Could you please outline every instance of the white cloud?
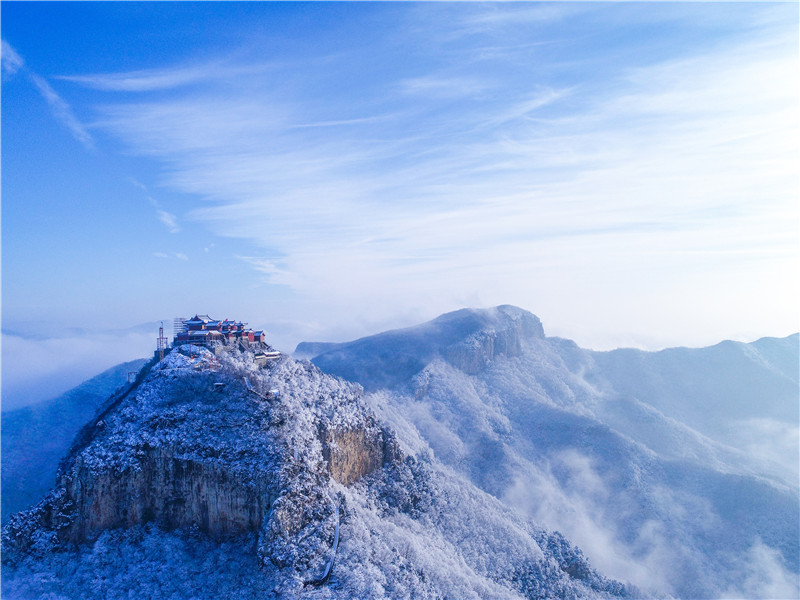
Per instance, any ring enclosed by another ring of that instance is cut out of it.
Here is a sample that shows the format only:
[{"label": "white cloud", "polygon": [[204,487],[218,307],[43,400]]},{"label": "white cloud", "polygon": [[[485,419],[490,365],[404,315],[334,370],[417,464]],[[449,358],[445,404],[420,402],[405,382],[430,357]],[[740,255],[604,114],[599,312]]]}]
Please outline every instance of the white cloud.
[{"label": "white cloud", "polygon": [[99,332],[66,337],[30,338],[2,333],[3,410],[9,410],[54,397],[76,386],[106,369],[123,362],[151,356],[155,346],[156,333],[142,333],[134,331],[126,331],[117,333]]},{"label": "white cloud", "polygon": [[[669,544],[657,522],[653,521],[641,524],[633,536],[617,530],[614,521],[606,515],[609,494],[604,482],[594,471],[588,458],[570,449],[550,463],[544,458],[539,466],[518,473],[514,482],[503,495],[503,500],[532,518],[543,527],[560,531],[585,552],[593,567],[605,575],[634,584],[647,595],[673,594],[683,552],[681,547]],[[554,466],[560,468],[566,465],[571,473],[563,486],[551,472]]]},{"label": "white cloud", "polygon": [[[26,74],[44,100],[48,103],[54,117],[69,130],[73,137],[87,148],[91,150],[94,146],[94,140],[82,123],[75,116],[70,105],[61,98],[44,78],[27,68]],[[14,49],[3,39],[2,44],[2,63],[4,75],[12,76],[26,65],[24,61]]]},{"label": "white cloud", "polygon": [[[434,314],[471,295],[488,305],[510,301],[532,308],[557,328],[576,319],[563,311],[565,290],[582,300],[584,314],[602,313],[607,331],[638,332],[641,340],[657,334],[657,315],[666,311],[677,324],[687,319],[686,309],[658,299],[665,288],[684,292],[710,272],[719,288],[691,290],[700,307],[738,296],[738,312],[769,299],[776,307],[760,318],[762,330],[782,321],[800,298],[800,288],[785,283],[797,261],[795,223],[798,217],[794,165],[798,154],[796,57],[785,52],[791,44],[767,31],[764,38],[709,50],[704,54],[624,70],[598,90],[581,85],[549,86],[536,81],[524,86],[501,81],[511,91],[486,101],[453,106],[452,99],[492,89],[499,75],[432,72],[397,79],[382,105],[343,103],[334,95],[321,101],[283,96],[261,82],[242,79],[232,92],[213,86],[157,99],[106,106],[98,125],[120,136],[135,151],[156,158],[164,167],[169,185],[207,201],[190,214],[221,235],[242,238],[276,259],[256,264],[269,281],[318,298],[328,307],[362,305],[389,311],[416,301]],[[632,321],[633,311],[619,308],[621,296],[640,306],[653,303],[640,322]],[[766,286],[740,294],[755,261]],[[503,15],[515,13],[491,9],[482,14],[478,24],[508,24]],[[183,69],[151,73],[159,81],[189,77]],[[700,341],[685,327],[679,333],[685,343],[713,341],[709,333]],[[525,18],[549,20],[565,16],[534,10]]]},{"label": "white cloud", "polygon": [[244,65],[231,65],[226,61],[220,60],[203,64],[160,69],[149,69],[118,73],[65,76],[58,77],[60,79],[103,91],[144,92],[174,89],[215,79],[231,79],[239,77],[251,77],[259,73],[266,72],[275,67],[267,63]]},{"label": "white cloud", "polygon": [[89,149],[93,148],[93,139],[86,129],[75,116],[70,106],[56,93],[45,79],[34,73],[30,73],[30,77],[39,92],[48,103],[56,119],[66,126],[76,140],[80,142]]},{"label": "white cloud", "polygon": [[167,228],[170,233],[178,233],[182,230],[178,224],[176,215],[168,212],[162,209],[160,204],[156,199],[151,196],[147,186],[146,186],[134,178],[129,178],[130,182],[145,193],[145,196],[148,202],[156,211],[156,216]]},{"label": "white cloud", "polygon": [[800,582],[797,575],[788,570],[784,559],[780,552],[764,544],[762,540],[757,539],[751,547],[745,559],[739,567],[740,571],[746,576],[740,589],[730,589],[721,594],[721,598],[747,598],[784,599],[788,600],[797,598],[800,591]]},{"label": "white cloud", "polygon": [[151,254],[155,257],[165,259],[174,258],[181,261],[189,261],[189,257],[185,254],[180,252],[169,254],[164,252],[158,251]]},{"label": "white cloud", "polygon": [[407,79],[400,81],[397,88],[402,94],[419,95],[428,98],[434,97],[441,98],[457,98],[466,97],[482,93],[489,85],[488,81],[475,77],[450,76],[434,74]]},{"label": "white cloud", "polygon": [[201,67],[157,70],[148,70],[120,73],[88,75],[84,76],[62,76],[61,79],[97,89],[108,91],[120,91],[141,92],[168,89],[198,82],[207,77],[207,70]]},{"label": "white cloud", "polygon": [[4,75],[11,76],[15,75],[24,65],[24,61],[17,53],[11,45],[4,40],[3,39],[1,44],[2,64],[2,71]]},{"label": "white cloud", "polygon": [[585,9],[579,5],[561,4],[552,4],[530,5],[525,4],[512,6],[494,5],[479,5],[471,11],[465,11],[464,15],[457,21],[457,27],[466,33],[473,34],[502,27],[526,25],[532,23],[546,23],[563,19]]},{"label": "white cloud", "polygon": [[168,229],[170,233],[176,233],[180,232],[180,228],[177,223],[177,219],[176,216],[158,208],[157,213],[159,219]]}]

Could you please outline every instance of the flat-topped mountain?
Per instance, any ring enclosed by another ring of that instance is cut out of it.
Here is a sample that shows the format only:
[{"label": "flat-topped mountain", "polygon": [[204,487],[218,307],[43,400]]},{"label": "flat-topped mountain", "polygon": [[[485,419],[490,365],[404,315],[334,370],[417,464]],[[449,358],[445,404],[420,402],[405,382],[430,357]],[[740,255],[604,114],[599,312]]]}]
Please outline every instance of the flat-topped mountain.
[{"label": "flat-topped mountain", "polygon": [[509,305],[488,309],[464,309],[443,315],[427,323],[413,327],[390,331],[340,344],[300,343],[295,351],[295,355],[312,357],[315,364],[325,371],[359,383],[369,390],[401,384],[418,373],[435,357],[443,357],[467,372],[473,373],[483,369],[496,355],[519,356],[525,340],[545,338],[541,321],[529,312]]}]

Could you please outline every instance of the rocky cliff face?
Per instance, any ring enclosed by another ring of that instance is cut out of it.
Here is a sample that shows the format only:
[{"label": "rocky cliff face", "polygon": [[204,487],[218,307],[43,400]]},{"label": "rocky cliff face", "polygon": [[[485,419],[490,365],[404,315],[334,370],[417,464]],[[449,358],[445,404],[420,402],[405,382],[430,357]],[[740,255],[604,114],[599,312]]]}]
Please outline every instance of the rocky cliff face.
[{"label": "rocky cliff face", "polygon": [[164,448],[145,450],[134,465],[120,473],[113,469],[98,471],[87,467],[83,456],[79,455],[68,477],[62,480],[68,497],[74,506],[73,517],[65,533],[70,541],[77,542],[94,539],[105,530],[150,522],[154,522],[167,529],[196,526],[217,538],[248,531],[258,531],[271,504],[274,491],[268,480],[256,481],[240,478],[230,473],[224,463],[186,458]]},{"label": "rocky cliff face", "polygon": [[442,353],[445,359],[453,365],[468,374],[477,374],[489,365],[498,356],[516,357],[521,355],[526,341],[544,338],[543,328],[538,318],[531,314],[511,306],[501,306],[485,312],[485,327],[463,339],[444,348]]},{"label": "rocky cliff face", "polygon": [[393,436],[385,429],[380,427],[370,418],[364,427],[339,430],[335,429],[322,431],[321,436],[323,447],[323,457],[327,464],[331,478],[344,485],[349,485],[387,464],[401,460],[402,456],[398,445]]}]

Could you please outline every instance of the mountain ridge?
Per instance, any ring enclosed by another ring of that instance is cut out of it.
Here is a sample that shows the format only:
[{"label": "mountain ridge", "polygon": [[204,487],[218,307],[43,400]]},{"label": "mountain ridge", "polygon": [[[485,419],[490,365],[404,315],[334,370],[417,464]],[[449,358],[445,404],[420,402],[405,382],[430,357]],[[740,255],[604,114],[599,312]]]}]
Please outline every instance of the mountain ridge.
[{"label": "mountain ridge", "polygon": [[[475,340],[496,334],[492,325],[485,332],[464,328],[462,339],[427,340],[427,348],[413,370],[381,360],[377,342],[387,339],[413,353],[413,339],[400,330],[336,347],[310,359],[323,370],[359,383],[375,395],[374,404],[396,428],[411,427],[438,457],[479,487],[575,540],[605,572],[618,577],[639,572],[633,581],[655,595],[672,594],[682,597],[711,597],[728,594],[750,597],[793,597],[799,592],[797,535],[800,531],[798,489],[798,335],[746,343],[727,341],[702,349],[676,348],[650,353],[632,349],[600,352],[583,349],[568,339],[519,334],[520,346],[507,354]],[[462,346],[474,350],[469,361],[454,360],[449,348]],[[747,562],[758,565],[759,573],[743,576]],[[782,585],[770,588],[769,579],[776,572]],[[505,313],[490,309],[482,314],[502,319]],[[372,378],[373,367],[391,371]],[[433,335],[432,322],[417,327]],[[748,517],[746,497],[757,514]],[[754,555],[773,557],[752,563]],[[457,321],[463,311],[450,314]]]}]

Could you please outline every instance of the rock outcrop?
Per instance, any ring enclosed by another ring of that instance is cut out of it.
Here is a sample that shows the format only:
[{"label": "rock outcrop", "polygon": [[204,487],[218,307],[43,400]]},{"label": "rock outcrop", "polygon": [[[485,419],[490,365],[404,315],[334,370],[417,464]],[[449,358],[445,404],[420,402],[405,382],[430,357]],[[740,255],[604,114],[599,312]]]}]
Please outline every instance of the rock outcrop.
[{"label": "rock outcrop", "polygon": [[103,530],[153,522],[166,529],[195,526],[217,538],[248,531],[258,531],[270,506],[274,492],[269,481],[255,481],[238,477],[230,472],[224,463],[180,457],[166,448],[145,450],[134,465],[119,473],[112,470],[99,471],[84,466],[84,457],[79,455],[69,476],[63,480],[67,495],[74,507],[73,519],[65,532],[71,542],[78,542],[95,539]]},{"label": "rock outcrop", "polygon": [[342,430],[330,429],[320,433],[323,446],[323,455],[332,478],[343,485],[349,485],[366,475],[384,466],[402,458],[397,442],[388,430],[380,427],[370,418],[364,427],[346,429]]},{"label": "rock outcrop", "polygon": [[442,357],[458,368],[472,374],[479,372],[498,355],[519,356],[526,342],[546,337],[541,322],[535,315],[514,306],[504,305],[489,309],[463,309],[443,315],[427,323],[414,327],[396,330],[342,344],[301,343],[296,350],[297,355],[313,356],[312,362],[324,371],[352,381],[358,381],[369,391],[401,385],[424,369],[435,358]]},{"label": "rock outcrop", "polygon": [[521,355],[526,341],[544,338],[544,332],[540,320],[532,314],[512,306],[501,306],[485,312],[493,318],[486,318],[487,323],[483,327],[463,340],[452,344],[443,349],[444,358],[454,366],[468,374],[477,374],[485,368],[498,356],[516,357]]}]

